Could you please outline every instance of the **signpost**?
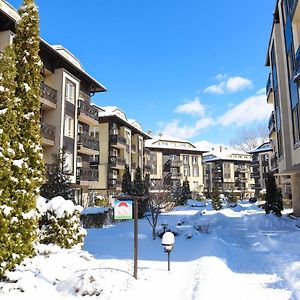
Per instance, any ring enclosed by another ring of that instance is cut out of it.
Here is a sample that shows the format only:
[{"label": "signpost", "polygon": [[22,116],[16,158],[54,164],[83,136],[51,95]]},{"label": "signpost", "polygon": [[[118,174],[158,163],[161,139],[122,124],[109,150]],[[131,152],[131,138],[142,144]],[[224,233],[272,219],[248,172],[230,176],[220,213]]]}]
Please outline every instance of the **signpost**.
[{"label": "signpost", "polygon": [[138,196],[116,196],[114,202],[114,219],[122,220],[131,219],[132,219],[132,199],[134,202],[134,275],[133,275],[135,279],[137,279],[138,253],[138,199],[144,199],[144,197]]}]

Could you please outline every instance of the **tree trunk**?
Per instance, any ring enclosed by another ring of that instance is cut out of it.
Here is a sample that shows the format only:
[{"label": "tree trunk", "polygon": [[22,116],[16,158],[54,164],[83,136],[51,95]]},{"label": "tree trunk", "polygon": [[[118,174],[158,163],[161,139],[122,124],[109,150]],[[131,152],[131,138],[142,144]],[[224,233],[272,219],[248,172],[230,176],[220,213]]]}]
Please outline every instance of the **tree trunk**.
[{"label": "tree trunk", "polygon": [[152,234],[153,240],[156,240],[156,226],[153,226],[152,229]]}]

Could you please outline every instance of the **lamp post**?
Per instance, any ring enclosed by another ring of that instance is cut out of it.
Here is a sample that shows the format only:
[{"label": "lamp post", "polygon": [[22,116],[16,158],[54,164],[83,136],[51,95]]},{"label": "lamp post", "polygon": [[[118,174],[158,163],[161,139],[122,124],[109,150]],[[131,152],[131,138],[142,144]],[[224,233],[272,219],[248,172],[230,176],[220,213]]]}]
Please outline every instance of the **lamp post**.
[{"label": "lamp post", "polygon": [[171,252],[175,241],[174,234],[171,232],[165,232],[162,238],[162,244],[164,247],[166,253],[167,251],[168,259],[168,271],[170,271],[170,252]]}]

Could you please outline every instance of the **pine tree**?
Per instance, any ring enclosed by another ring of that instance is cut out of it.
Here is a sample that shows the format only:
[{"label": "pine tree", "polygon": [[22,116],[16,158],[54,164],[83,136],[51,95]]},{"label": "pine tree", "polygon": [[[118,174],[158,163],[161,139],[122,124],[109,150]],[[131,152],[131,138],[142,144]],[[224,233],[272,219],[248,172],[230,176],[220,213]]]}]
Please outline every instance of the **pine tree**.
[{"label": "pine tree", "polygon": [[176,181],[174,185],[172,186],[171,195],[171,196],[173,200],[176,204],[177,205],[182,205],[182,188],[180,182]]},{"label": "pine tree", "polygon": [[130,172],[129,167],[127,164],[125,167],[125,170],[123,174],[122,181],[122,192],[126,194],[131,195],[132,191],[131,175]]},{"label": "pine tree", "polygon": [[61,196],[67,200],[74,200],[74,192],[71,186],[70,176],[66,164],[66,154],[65,149],[61,149],[58,153],[52,154],[53,159],[54,163],[46,167],[46,181],[41,188],[41,196],[49,200],[57,196]]},{"label": "pine tree", "polygon": [[218,186],[214,186],[211,194],[212,198],[212,205],[214,210],[220,210],[222,207],[220,198],[220,194]]},{"label": "pine tree", "polygon": [[[135,196],[144,196],[145,190],[144,182],[142,178],[141,172],[141,168],[138,166],[135,171],[134,182],[133,180],[132,191],[132,195]],[[139,218],[143,217],[147,209],[147,203],[146,199],[140,199],[138,203],[138,216]]]},{"label": "pine tree", "polygon": [[2,277],[4,272],[12,268],[18,263],[20,262],[20,259],[14,255],[15,251],[14,251],[18,237],[15,235],[13,222],[14,212],[16,204],[12,196],[12,191],[15,187],[15,182],[13,178],[12,165],[14,162],[14,145],[16,137],[16,112],[14,108],[15,106],[15,88],[16,90],[15,80],[16,72],[14,51],[12,46],[8,46],[0,56],[0,277]]},{"label": "pine tree", "polygon": [[265,194],[266,201],[264,206],[266,214],[268,214],[271,212],[277,216],[281,216],[281,211],[283,210],[283,206],[282,195],[280,190],[277,186],[274,175],[271,173],[269,173],[266,178],[266,196]]},{"label": "pine tree", "polygon": [[184,205],[185,204],[187,200],[191,198],[191,193],[190,189],[189,182],[186,177],[184,181],[183,181],[181,193],[181,205]]},{"label": "pine tree", "polygon": [[15,153],[15,163],[13,166],[13,172],[16,182],[15,190],[12,192],[12,196],[16,202],[15,212],[17,221],[15,225],[16,235],[19,239],[15,246],[15,253],[20,259],[34,254],[33,242],[36,238],[37,221],[34,214],[36,202],[40,187],[44,180],[44,167],[42,157],[42,151],[40,133],[40,85],[41,77],[40,72],[42,64],[39,55],[39,18],[37,9],[33,0],[24,0],[22,5],[19,10],[20,20],[17,24],[16,33],[13,44],[16,56],[16,90],[17,106],[15,107],[17,114],[17,135],[16,140],[18,144],[14,149]]}]

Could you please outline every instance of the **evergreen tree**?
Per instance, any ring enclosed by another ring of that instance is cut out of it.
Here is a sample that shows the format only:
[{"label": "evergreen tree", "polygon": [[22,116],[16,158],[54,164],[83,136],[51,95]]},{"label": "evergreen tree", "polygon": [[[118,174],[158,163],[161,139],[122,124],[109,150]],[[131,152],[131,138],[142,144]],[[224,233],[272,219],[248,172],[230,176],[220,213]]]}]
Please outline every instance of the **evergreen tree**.
[{"label": "evergreen tree", "polygon": [[[141,172],[141,168],[138,166],[135,171],[134,182],[133,180],[132,191],[132,195],[135,196],[144,196],[145,190],[144,182],[142,178]],[[139,199],[138,202],[138,216],[139,218],[143,217],[147,209],[147,203],[146,199]]]},{"label": "evergreen tree", "polygon": [[212,205],[214,210],[220,210],[222,207],[220,198],[220,194],[218,186],[214,186],[211,194],[212,200]]},{"label": "evergreen tree", "polygon": [[281,216],[281,211],[283,210],[283,206],[282,195],[280,190],[277,186],[274,175],[271,173],[269,173],[266,178],[266,193],[265,197],[266,201],[264,207],[267,215],[271,212],[277,216]]},{"label": "evergreen tree", "polygon": [[122,181],[122,192],[126,194],[131,195],[132,191],[131,175],[130,172],[129,167],[127,164],[125,167],[125,170],[123,174]]},{"label": "evergreen tree", "polygon": [[190,189],[189,182],[186,177],[185,180],[183,182],[181,192],[181,205],[184,205],[185,204],[187,200],[191,198],[191,193]]},{"label": "evergreen tree", "polygon": [[14,108],[15,106],[15,80],[16,72],[14,51],[12,46],[8,46],[0,56],[0,277],[2,277],[4,272],[12,268],[22,260],[14,255],[15,251],[14,251],[18,238],[15,234],[13,220],[16,204],[12,196],[12,192],[15,188],[15,183],[12,171],[12,165],[14,163],[14,152],[16,136],[16,112]]},{"label": "evergreen tree", "polygon": [[150,174],[146,174],[143,182],[144,189],[143,194],[145,197],[149,196],[150,182]]},{"label": "evergreen tree", "polygon": [[176,204],[177,205],[183,205],[182,200],[182,189],[181,185],[179,181],[176,181],[172,187],[171,194],[171,196],[173,200]]},{"label": "evergreen tree", "polygon": [[39,55],[39,18],[37,9],[33,0],[24,0],[22,5],[19,10],[20,20],[17,24],[16,33],[14,40],[14,48],[16,56],[16,83],[17,85],[15,94],[17,101],[17,106],[15,107],[17,114],[17,135],[16,139],[17,145],[14,149],[15,153],[15,164],[13,164],[13,175],[17,184],[11,195],[16,203],[15,209],[16,219],[15,223],[16,235],[20,239],[16,242],[15,249],[15,255],[21,259],[34,254],[33,242],[36,238],[37,221],[34,214],[36,205],[36,199],[39,193],[39,190],[44,180],[44,168],[42,156],[42,152],[40,132],[40,88],[41,76],[40,72],[42,64]]},{"label": "evergreen tree", "polygon": [[70,176],[66,164],[66,154],[65,149],[61,149],[58,154],[52,154],[53,159],[54,163],[46,167],[46,180],[45,184],[41,188],[41,196],[49,200],[57,196],[61,196],[67,200],[74,200],[74,192],[71,186]]}]

